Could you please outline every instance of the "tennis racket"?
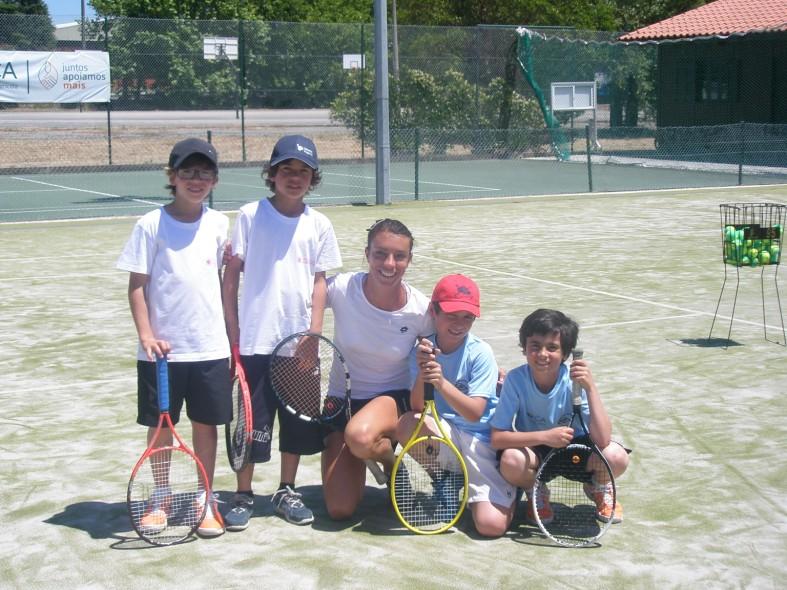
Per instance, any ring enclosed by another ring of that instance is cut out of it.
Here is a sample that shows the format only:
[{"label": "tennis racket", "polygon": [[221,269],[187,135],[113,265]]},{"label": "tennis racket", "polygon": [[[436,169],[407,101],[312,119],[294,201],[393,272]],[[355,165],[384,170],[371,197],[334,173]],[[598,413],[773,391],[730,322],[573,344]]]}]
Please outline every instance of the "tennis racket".
[{"label": "tennis racket", "polygon": [[[457,448],[446,434],[434,403],[434,386],[430,383],[424,383],[425,407],[410,438],[394,462],[391,478],[391,498],[397,516],[404,526],[418,534],[436,534],[446,531],[458,521],[466,505],[468,494],[468,477],[465,463]],[[425,422],[427,415],[431,415],[439,431],[439,435],[420,435],[421,427]]]},{"label": "tennis racket", "polygon": [[195,532],[206,512],[208,499],[211,495],[204,467],[192,450],[185,444],[176,431],[169,414],[169,390],[167,358],[157,358],[157,385],[160,416],[155,432],[148,446],[134,467],[127,487],[127,506],[133,528],[142,539],[154,545],[170,545],[184,540]]},{"label": "tennis racket", "polygon": [[253,416],[251,404],[251,396],[245,372],[242,365],[238,345],[233,345],[232,352],[234,371],[232,394],[233,416],[231,422],[225,425],[225,437],[229,462],[233,472],[239,472],[248,464],[251,454],[253,430]]},{"label": "tennis racket", "polygon": [[[593,498],[594,486],[603,486],[608,483],[607,492],[611,490],[613,507],[615,503],[615,490],[614,479],[610,466],[596,445],[591,440],[581,412],[581,386],[576,381],[572,385],[572,397],[573,415],[570,423],[579,422],[585,441],[589,441],[590,445],[575,441],[563,448],[552,449],[538,469],[530,501],[535,503],[538,498],[546,498],[552,508],[552,516],[542,516],[535,505],[532,511],[539,528],[551,540],[560,545],[578,547],[596,543],[611,525],[613,518],[605,522],[596,518],[597,507]],[[581,350],[575,349],[573,355],[576,360],[584,356]]]},{"label": "tennis racket", "polygon": [[[319,334],[310,332],[299,332],[285,338],[277,344],[271,356],[269,376],[272,389],[285,409],[297,417],[308,422],[323,423],[330,421],[342,412],[349,413],[350,387],[350,376],[343,357],[331,340]],[[340,396],[328,396],[332,363],[338,367],[333,369],[344,376],[344,390]]]}]

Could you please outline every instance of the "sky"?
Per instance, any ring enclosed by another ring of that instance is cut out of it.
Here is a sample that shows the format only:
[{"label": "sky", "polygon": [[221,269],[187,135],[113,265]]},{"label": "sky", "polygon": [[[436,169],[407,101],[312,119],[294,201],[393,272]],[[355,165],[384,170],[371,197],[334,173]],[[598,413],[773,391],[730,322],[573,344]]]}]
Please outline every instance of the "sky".
[{"label": "sky", "polygon": [[[82,0],[43,0],[47,6],[53,24],[60,24],[74,21],[81,18]],[[85,0],[86,17],[89,18],[95,16],[95,12],[87,0]]]}]

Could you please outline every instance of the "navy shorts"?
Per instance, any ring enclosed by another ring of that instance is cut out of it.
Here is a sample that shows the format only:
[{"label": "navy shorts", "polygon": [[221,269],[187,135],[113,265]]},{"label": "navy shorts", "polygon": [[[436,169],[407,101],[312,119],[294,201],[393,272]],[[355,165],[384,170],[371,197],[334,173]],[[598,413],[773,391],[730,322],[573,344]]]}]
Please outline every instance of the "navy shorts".
[{"label": "navy shorts", "polygon": [[[187,417],[192,421],[210,425],[220,425],[230,422],[232,415],[231,382],[228,358],[218,360],[187,362],[168,362],[170,398],[170,407],[169,411],[173,424],[178,424],[182,407],[185,401]],[[137,360],[137,392],[138,408],[137,423],[146,426],[153,427],[157,425],[160,412],[158,402],[155,362]]]},{"label": "navy shorts", "polygon": [[253,355],[241,357],[251,393],[252,412],[254,425],[251,461],[255,463],[263,463],[270,460],[273,428],[275,418],[278,413],[279,425],[279,451],[299,455],[310,455],[318,453],[324,449],[323,434],[319,424],[304,421],[284,409],[272,389],[269,376],[271,355]]},{"label": "navy shorts", "polygon": [[[364,406],[377,397],[384,396],[393,398],[396,403],[398,414],[400,416],[411,409],[410,404],[410,391],[403,389],[399,390],[392,390],[380,393],[379,395],[372,398],[362,399],[351,399],[350,408],[350,416],[354,415],[364,407]],[[346,412],[342,412],[326,424],[325,435],[334,432],[343,432],[346,428],[349,418]]]}]

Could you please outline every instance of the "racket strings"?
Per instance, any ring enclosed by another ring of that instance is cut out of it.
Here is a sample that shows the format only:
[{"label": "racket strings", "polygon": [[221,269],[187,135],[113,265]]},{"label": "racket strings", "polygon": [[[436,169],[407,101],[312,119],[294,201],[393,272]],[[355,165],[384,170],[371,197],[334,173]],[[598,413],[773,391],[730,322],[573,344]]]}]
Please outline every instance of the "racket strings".
[{"label": "racket strings", "polygon": [[[548,537],[561,544],[575,546],[588,544],[598,539],[608,526],[596,519],[597,507],[594,495],[596,486],[587,467],[588,462],[594,453],[592,449],[583,445],[571,445],[552,454],[542,466],[537,479],[535,497],[547,498],[549,510],[539,510],[539,525]],[[549,491],[539,493],[539,488],[545,488]],[[542,518],[546,513],[550,518]]]},{"label": "racket strings", "polygon": [[450,446],[438,440],[432,439],[417,442],[403,451],[398,469],[394,478],[394,496],[397,508],[404,521],[413,528],[423,531],[438,530],[453,522],[463,505],[465,478],[458,459]]},{"label": "racket strings", "polygon": [[233,414],[231,422],[227,425],[227,438],[230,464],[233,470],[237,472],[246,464],[247,454],[250,450],[251,440],[249,424],[250,417],[248,413],[240,379],[236,379],[232,391],[232,396]]},{"label": "racket strings", "polygon": [[170,544],[185,538],[197,528],[205,512],[205,483],[198,465],[194,458],[183,449],[173,448],[165,448],[152,452],[139,467],[129,485],[128,496],[130,513],[134,527],[143,538],[154,544]]},{"label": "racket strings", "polygon": [[330,373],[333,360],[333,348],[319,338],[310,336],[302,336],[295,347],[289,347],[282,350],[271,359],[270,376],[272,386],[285,406],[293,413],[314,418],[330,418],[337,414],[344,405],[344,398],[328,396]]}]

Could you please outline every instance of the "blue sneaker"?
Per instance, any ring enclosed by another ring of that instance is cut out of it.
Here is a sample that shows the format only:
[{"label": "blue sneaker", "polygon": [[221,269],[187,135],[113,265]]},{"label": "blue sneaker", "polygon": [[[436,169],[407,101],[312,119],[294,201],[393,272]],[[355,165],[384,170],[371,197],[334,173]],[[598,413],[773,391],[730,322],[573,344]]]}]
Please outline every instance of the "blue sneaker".
[{"label": "blue sneaker", "polygon": [[301,494],[295,491],[287,485],[286,487],[276,491],[271,500],[275,507],[275,512],[291,523],[301,525],[305,525],[313,522],[314,518],[312,511],[303,503]]},{"label": "blue sneaker", "polygon": [[461,490],[463,490],[464,484],[463,474],[458,472],[446,471],[442,476],[435,484],[435,497],[439,500],[441,515],[447,520],[451,520],[458,511],[461,504]]},{"label": "blue sneaker", "polygon": [[227,531],[240,531],[244,530],[248,527],[250,518],[253,512],[254,498],[246,494],[236,493],[232,501],[232,508],[228,513],[224,515],[224,524]]}]

